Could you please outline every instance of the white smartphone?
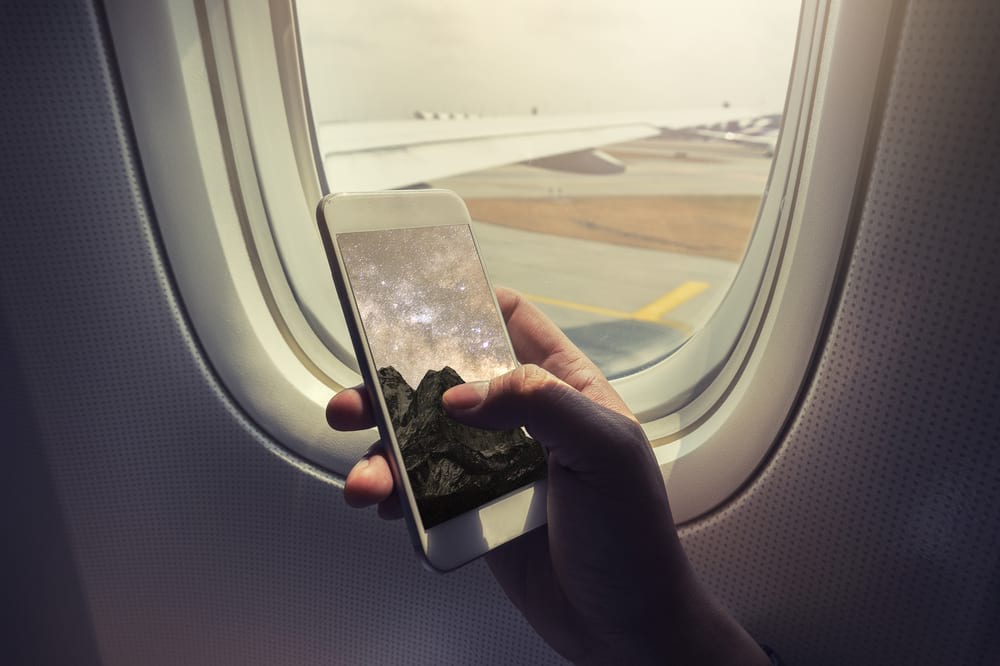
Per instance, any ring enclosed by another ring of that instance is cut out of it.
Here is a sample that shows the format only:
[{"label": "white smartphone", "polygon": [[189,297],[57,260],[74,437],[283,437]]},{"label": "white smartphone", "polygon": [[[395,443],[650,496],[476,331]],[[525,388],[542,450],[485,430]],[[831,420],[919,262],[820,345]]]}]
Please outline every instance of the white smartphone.
[{"label": "white smartphone", "polygon": [[497,302],[479,254],[465,203],[446,189],[338,194],[325,197],[318,207],[319,226],[364,381],[370,393],[381,438],[415,548],[428,566],[437,571],[449,571],[544,523],[546,462],[543,448],[521,429],[504,432],[475,429],[451,419],[443,410],[440,397],[446,389],[464,381],[483,381],[513,369],[517,364]]}]

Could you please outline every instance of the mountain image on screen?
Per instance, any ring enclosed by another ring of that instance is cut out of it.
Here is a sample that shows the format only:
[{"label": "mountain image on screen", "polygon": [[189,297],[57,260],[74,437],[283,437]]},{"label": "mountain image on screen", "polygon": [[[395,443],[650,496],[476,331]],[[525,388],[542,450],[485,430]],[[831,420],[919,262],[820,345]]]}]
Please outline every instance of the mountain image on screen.
[{"label": "mountain image on screen", "polygon": [[542,479],[546,474],[546,461],[542,447],[521,430],[491,431],[471,427],[458,422],[446,414],[441,403],[442,394],[448,389],[464,382],[456,371],[447,366],[439,371],[427,371],[415,391],[391,365],[378,370],[378,378],[425,528],[432,527],[532,482]]}]

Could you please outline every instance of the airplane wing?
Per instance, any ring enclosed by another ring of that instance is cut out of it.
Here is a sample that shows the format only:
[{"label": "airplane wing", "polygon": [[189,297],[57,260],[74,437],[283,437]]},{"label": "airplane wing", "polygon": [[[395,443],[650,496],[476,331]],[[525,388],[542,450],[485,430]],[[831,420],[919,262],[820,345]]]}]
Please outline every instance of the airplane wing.
[{"label": "airplane wing", "polygon": [[584,114],[545,116],[470,117],[364,122],[330,122],[318,124],[317,139],[327,179],[332,191],[368,191],[406,187],[435,179],[506,164],[532,162],[547,168],[586,173],[613,173],[623,171],[625,166],[612,157],[594,149],[602,146],[657,135],[663,129],[678,129],[754,115],[755,111],[715,108],[646,113]]}]

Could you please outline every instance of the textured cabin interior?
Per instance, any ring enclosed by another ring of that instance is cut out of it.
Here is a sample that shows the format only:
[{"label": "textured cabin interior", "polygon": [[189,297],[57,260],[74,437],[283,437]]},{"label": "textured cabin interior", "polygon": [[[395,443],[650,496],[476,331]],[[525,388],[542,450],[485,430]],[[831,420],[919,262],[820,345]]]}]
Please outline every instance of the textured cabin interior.
[{"label": "textured cabin interior", "polygon": [[[12,663],[196,664],[561,663],[506,600],[481,562],[444,577],[421,570],[402,527],[347,508],[331,478],[297,461],[253,426],[220,385],[191,334],[157,235],[99,7],[82,1],[7,3],[0,26],[0,217],[0,363],[3,403],[5,565]],[[776,647],[789,664],[981,664],[1000,662],[1000,451],[1000,269],[1000,117],[1000,7],[992,2],[913,0],[907,8],[881,131],[843,287],[814,375],[776,451],[756,479],[722,509],[682,530],[685,546],[709,585],[759,639]]]}]

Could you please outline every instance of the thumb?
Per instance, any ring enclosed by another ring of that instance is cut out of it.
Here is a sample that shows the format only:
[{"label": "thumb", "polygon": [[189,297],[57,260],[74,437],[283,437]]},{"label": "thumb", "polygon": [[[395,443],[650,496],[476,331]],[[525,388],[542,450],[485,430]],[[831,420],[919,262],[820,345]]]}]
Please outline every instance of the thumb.
[{"label": "thumb", "polygon": [[487,382],[466,383],[449,389],[442,397],[444,408],[453,418],[471,426],[495,430],[505,430],[525,426],[530,434],[543,444],[558,464],[578,472],[607,470],[609,465],[629,464],[635,456],[649,458],[652,454],[644,434],[637,422],[624,415],[600,405],[537,365],[527,364]]}]

